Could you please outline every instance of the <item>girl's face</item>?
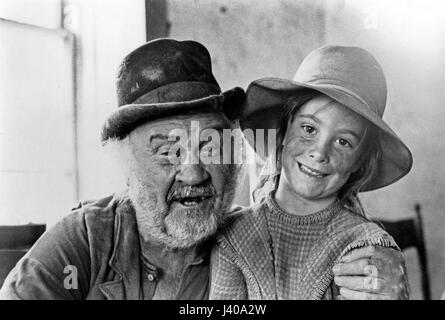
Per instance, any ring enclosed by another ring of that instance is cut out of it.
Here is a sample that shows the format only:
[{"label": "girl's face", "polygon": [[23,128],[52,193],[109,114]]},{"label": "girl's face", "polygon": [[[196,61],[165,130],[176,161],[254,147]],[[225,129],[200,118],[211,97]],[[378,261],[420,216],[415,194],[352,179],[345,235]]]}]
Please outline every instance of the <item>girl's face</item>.
[{"label": "girl's face", "polygon": [[281,157],[282,165],[282,171],[280,183],[288,184],[287,188],[292,194],[307,200],[327,200],[337,196],[338,192],[347,181],[350,175],[359,168],[359,160],[362,149],[362,142],[365,132],[366,124],[365,120],[355,113],[339,103],[328,97],[323,95],[310,100],[297,111],[293,120],[290,120],[283,143],[283,148]]}]

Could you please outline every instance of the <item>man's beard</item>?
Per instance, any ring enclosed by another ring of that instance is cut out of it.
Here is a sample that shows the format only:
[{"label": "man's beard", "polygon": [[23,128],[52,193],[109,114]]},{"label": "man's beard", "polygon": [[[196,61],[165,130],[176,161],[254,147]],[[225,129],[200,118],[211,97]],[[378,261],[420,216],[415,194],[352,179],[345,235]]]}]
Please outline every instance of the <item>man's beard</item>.
[{"label": "man's beard", "polygon": [[[138,225],[138,229],[142,236],[162,243],[168,247],[177,249],[186,248],[196,245],[202,241],[215,234],[217,230],[221,225],[233,201],[236,187],[236,180],[237,174],[229,170],[230,172],[226,180],[223,194],[217,200],[216,195],[211,199],[209,199],[207,204],[196,208],[174,208],[175,204],[169,203],[169,200],[175,192],[170,191],[168,197],[159,203],[160,199],[156,198],[156,187],[149,183],[146,183],[133,176],[130,180],[128,195],[135,209]],[[192,189],[191,193],[195,191],[193,186],[188,186],[181,189],[177,187],[178,193],[184,192],[183,189]],[[171,189],[176,188],[173,184]]]}]

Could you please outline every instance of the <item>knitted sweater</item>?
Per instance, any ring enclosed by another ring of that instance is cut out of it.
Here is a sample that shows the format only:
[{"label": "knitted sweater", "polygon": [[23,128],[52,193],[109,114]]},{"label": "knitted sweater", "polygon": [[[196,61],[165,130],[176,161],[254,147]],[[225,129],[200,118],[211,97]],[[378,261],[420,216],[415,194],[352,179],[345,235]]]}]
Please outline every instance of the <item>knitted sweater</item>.
[{"label": "knitted sweater", "polygon": [[354,248],[370,245],[390,246],[398,249],[394,239],[375,224],[370,222],[363,217],[345,208],[341,202],[336,202],[324,210],[305,216],[292,215],[280,209],[270,194],[261,204],[245,209],[235,216],[218,238],[218,244],[214,247],[212,255],[211,286],[210,299],[334,299],[337,291],[333,279],[332,267],[341,257]]}]

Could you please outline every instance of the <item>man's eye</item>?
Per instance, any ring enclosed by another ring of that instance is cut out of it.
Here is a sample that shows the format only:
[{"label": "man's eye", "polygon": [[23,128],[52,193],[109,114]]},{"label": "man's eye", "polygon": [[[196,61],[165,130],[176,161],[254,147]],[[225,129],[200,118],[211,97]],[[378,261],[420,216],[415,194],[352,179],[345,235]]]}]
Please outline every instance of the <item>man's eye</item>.
[{"label": "man's eye", "polygon": [[316,131],[316,130],[313,126],[307,125],[302,125],[302,128],[306,133],[311,134],[315,133]]},{"label": "man's eye", "polygon": [[209,144],[200,149],[200,153],[202,156],[207,157],[214,158],[212,157],[217,157],[220,155],[220,151],[219,150],[216,146]]},{"label": "man's eye", "polygon": [[158,150],[158,154],[162,156],[169,156],[170,148],[167,148],[163,147],[165,148],[161,148]]},{"label": "man's eye", "polygon": [[210,148],[206,147],[207,148],[202,148],[201,150],[201,154],[203,154],[207,156],[212,156],[212,150],[214,149]]},{"label": "man's eye", "polygon": [[214,146],[210,143],[208,143],[201,148],[201,152],[210,152],[212,151]]}]

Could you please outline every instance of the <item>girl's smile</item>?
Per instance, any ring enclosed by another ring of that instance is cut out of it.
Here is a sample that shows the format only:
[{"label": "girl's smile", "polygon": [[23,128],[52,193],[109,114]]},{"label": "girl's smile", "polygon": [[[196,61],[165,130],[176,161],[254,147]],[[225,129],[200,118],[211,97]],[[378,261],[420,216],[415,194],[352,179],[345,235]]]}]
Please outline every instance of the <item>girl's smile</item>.
[{"label": "girl's smile", "polygon": [[304,165],[299,162],[298,161],[298,166],[300,170],[303,174],[305,174],[311,178],[316,179],[321,179],[327,176],[328,174],[322,172],[313,168]]}]

